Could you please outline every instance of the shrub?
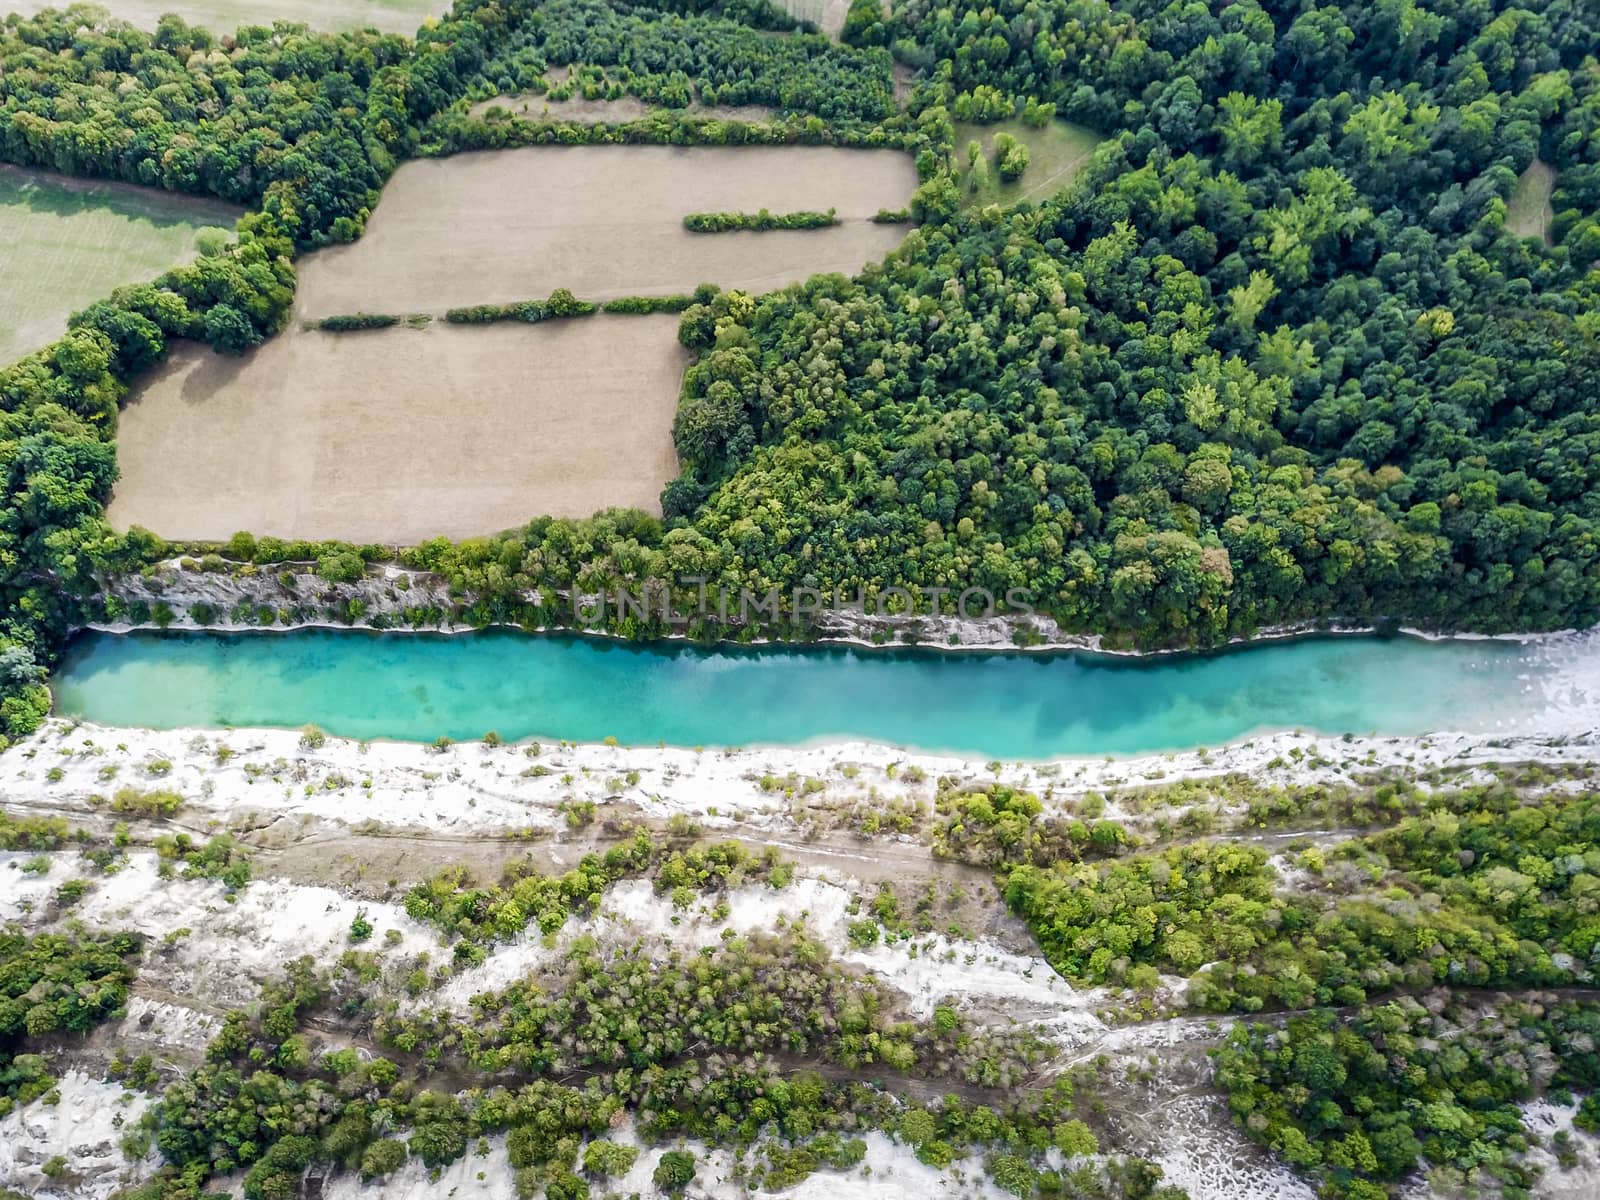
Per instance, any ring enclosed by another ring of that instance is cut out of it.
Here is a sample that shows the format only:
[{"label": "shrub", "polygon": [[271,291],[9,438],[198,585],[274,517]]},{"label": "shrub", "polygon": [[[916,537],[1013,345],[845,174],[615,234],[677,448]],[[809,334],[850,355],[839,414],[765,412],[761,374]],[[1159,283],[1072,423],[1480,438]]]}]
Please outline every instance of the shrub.
[{"label": "shrub", "polygon": [[149,817],[167,817],[177,812],[184,804],[183,798],[175,792],[166,790],[143,792],[130,786],[118,790],[113,799],[111,808],[115,813]]},{"label": "shrub", "polygon": [[579,300],[567,289],[557,288],[546,301],[531,301],[502,305],[483,305],[449,309],[446,314],[446,321],[458,324],[486,324],[504,321],[520,321],[526,323],[537,323],[546,320],[587,316],[597,311],[598,306],[593,303]]},{"label": "shrub", "polygon": [[665,296],[641,296],[621,297],[605,303],[602,310],[608,313],[634,314],[677,313],[683,312],[696,302],[695,297],[690,295],[669,295]]},{"label": "shrub", "polygon": [[[0,850],[14,851],[56,849],[65,844],[70,834],[70,827],[62,817],[22,817],[0,812]],[[49,865],[49,860],[45,859],[45,870]]]},{"label": "shrub", "polygon": [[990,1157],[986,1164],[989,1174],[999,1188],[1018,1197],[1032,1197],[1038,1180],[1036,1173],[1026,1160],[1014,1154],[997,1154]]},{"label": "shrub", "polygon": [[696,1173],[696,1160],[692,1153],[684,1151],[667,1151],[662,1156],[652,1175],[652,1179],[656,1186],[666,1192],[673,1194],[681,1194],[693,1180]]},{"label": "shrub", "polygon": [[995,136],[995,154],[998,173],[1003,181],[1013,182],[1021,177],[1029,164],[1030,158],[1027,146],[1007,133],[1001,132]]},{"label": "shrub", "polygon": [[315,569],[317,575],[332,582],[352,582],[363,577],[365,573],[365,563],[359,555],[349,550],[343,550],[318,556]]},{"label": "shrub", "polygon": [[857,947],[864,948],[874,945],[879,939],[879,932],[878,925],[873,920],[861,920],[850,923],[847,930],[850,942]]},{"label": "shrub", "polygon": [[390,1138],[384,1138],[376,1141],[367,1147],[361,1158],[360,1170],[363,1180],[368,1181],[387,1175],[398,1169],[404,1162],[407,1156],[407,1150],[403,1142]]},{"label": "shrub", "polygon": [[359,313],[350,315],[339,315],[325,318],[318,323],[318,328],[323,331],[332,332],[343,332],[376,329],[393,326],[399,323],[400,318],[396,315]]},{"label": "shrub", "polygon": [[636,1147],[626,1146],[603,1140],[599,1140],[588,1144],[583,1153],[583,1168],[585,1172],[598,1178],[618,1177],[626,1174],[632,1167],[639,1152]]},{"label": "shrub", "polygon": [[795,230],[828,227],[839,223],[834,209],[830,208],[827,212],[801,211],[784,214],[774,214],[764,208],[755,213],[730,212],[694,213],[685,216],[683,224],[690,232],[707,233],[743,231]]},{"label": "shrub", "polygon": [[1052,1139],[1055,1145],[1065,1157],[1070,1158],[1094,1155],[1099,1152],[1098,1140],[1090,1129],[1080,1120],[1074,1119],[1056,1125],[1052,1132]]},{"label": "shrub", "polygon": [[89,880],[76,878],[65,881],[56,891],[56,902],[63,907],[69,907],[77,903],[93,886]]},{"label": "shrub", "polygon": [[155,847],[165,873],[170,873],[174,864],[183,864],[185,877],[219,880],[224,883],[229,901],[235,899],[235,893],[250,879],[250,858],[236,844],[230,835],[220,834],[203,845],[198,845],[188,833],[156,838]]}]

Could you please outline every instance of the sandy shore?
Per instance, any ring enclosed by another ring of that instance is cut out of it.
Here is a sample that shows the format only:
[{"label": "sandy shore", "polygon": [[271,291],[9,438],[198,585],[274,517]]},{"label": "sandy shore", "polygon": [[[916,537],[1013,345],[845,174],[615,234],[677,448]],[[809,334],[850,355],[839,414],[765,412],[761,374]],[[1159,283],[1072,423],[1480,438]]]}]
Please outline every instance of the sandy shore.
[{"label": "sandy shore", "polygon": [[354,825],[366,822],[457,833],[560,826],[560,806],[573,801],[618,805],[657,820],[685,813],[711,828],[742,823],[780,831],[794,791],[813,779],[812,791],[834,801],[914,802],[931,798],[938,777],[992,781],[1050,794],[1057,805],[1083,793],[1246,774],[1282,786],[1346,782],[1390,767],[1419,772],[1438,767],[1473,768],[1521,762],[1600,764],[1600,730],[1584,736],[1443,733],[1419,737],[1336,737],[1288,731],[1249,738],[1222,747],[1128,757],[1076,758],[992,765],[978,758],[908,752],[869,742],[715,750],[566,743],[458,743],[442,748],[416,743],[333,738],[309,746],[297,730],[158,730],[102,726],[57,718],[0,757],[0,794],[8,807],[73,811],[127,783],[177,790],[194,807],[220,816],[247,809]]}]

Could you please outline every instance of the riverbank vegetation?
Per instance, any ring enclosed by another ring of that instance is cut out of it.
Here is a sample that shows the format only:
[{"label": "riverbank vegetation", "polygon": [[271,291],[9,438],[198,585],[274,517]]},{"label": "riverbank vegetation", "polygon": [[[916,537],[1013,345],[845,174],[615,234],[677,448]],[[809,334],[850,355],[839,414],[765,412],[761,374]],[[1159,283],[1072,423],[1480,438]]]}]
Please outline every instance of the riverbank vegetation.
[{"label": "riverbank vegetation", "polygon": [[[911,1018],[898,991],[874,976],[837,961],[822,941],[783,928],[727,938],[703,952],[679,951],[584,933],[506,986],[474,996],[469,1007],[403,1004],[383,948],[349,948],[327,963],[299,957],[275,971],[256,1002],[222,1013],[199,1060],[183,1071],[123,1048],[111,1058],[110,1074],[131,1092],[150,1092],[153,1103],[119,1135],[124,1153],[139,1161],[153,1150],[162,1164],[147,1181],[117,1193],[124,1200],[192,1198],[222,1174],[242,1170],[246,1196],[290,1194],[311,1167],[320,1175],[358,1172],[366,1183],[388,1179],[413,1159],[435,1172],[503,1137],[519,1196],[624,1174],[645,1151],[656,1173],[683,1179],[695,1164],[682,1139],[699,1140],[696,1154],[736,1152],[737,1173],[755,1186],[790,1186],[817,1171],[854,1172],[865,1156],[864,1136],[889,1137],[930,1167],[980,1171],[1017,1196],[1061,1194],[1109,1200],[1183,1200],[1147,1162],[1099,1154],[1089,1068],[1028,1091],[1022,1086],[1054,1051],[1031,1027],[979,1021],[942,1004],[930,1018]],[[28,940],[0,940],[0,975],[43,995],[28,964],[43,955],[76,980],[89,942],[39,934]],[[628,853],[655,854],[664,877],[693,862],[790,867],[769,851],[755,859],[734,847],[679,844],[664,854],[639,834]],[[104,1007],[126,1001],[132,968],[114,957],[96,965],[117,972],[94,997]],[[22,1103],[50,1087],[43,1059],[21,1061]],[[358,946],[375,932],[360,909],[349,937]],[[44,1037],[58,1027],[30,1010],[28,1035]],[[136,939],[108,939],[104,950],[127,956],[140,948]],[[183,927],[151,950],[163,957],[193,931]],[[406,977],[405,992],[430,992],[421,966]],[[97,1014],[72,1012],[59,1028],[86,1029]]]},{"label": "riverbank vegetation", "polygon": [[[921,1078],[943,1078],[999,1089],[1017,1088],[1055,1051],[1031,1030],[970,1027],[953,1008],[931,1023],[898,1019],[890,989],[831,960],[827,948],[799,931],[735,938],[706,952],[648,951],[641,943],[603,947],[581,938],[549,981],[524,980],[499,993],[475,996],[471,1023],[459,1023],[440,1014],[378,1019],[373,1028],[378,1041],[437,1063],[456,1049],[487,1073],[566,1076],[626,1062],[635,1072],[669,1066],[697,1046],[697,1055],[773,1054],[829,1063],[856,1074],[878,1069]],[[703,1134],[704,1128],[675,1129],[670,1115],[666,1126],[652,1132]],[[760,1125],[746,1125],[745,1137],[754,1138]]]},{"label": "riverbank vegetation", "polygon": [[[152,1090],[155,1103],[122,1133],[124,1152],[138,1159],[154,1148],[163,1164],[151,1180],[118,1194],[125,1199],[192,1197],[219,1174],[242,1169],[246,1195],[275,1196],[298,1186],[308,1167],[386,1180],[413,1158],[434,1171],[458,1161],[490,1137],[504,1138],[519,1195],[626,1172],[645,1148],[657,1173],[683,1178],[695,1163],[681,1139],[696,1138],[713,1152],[750,1154],[751,1185],[789,1186],[817,1171],[851,1172],[863,1162],[865,1136],[891,1136],[929,1167],[980,1170],[1015,1194],[1181,1200],[1183,1192],[1159,1186],[1160,1171],[1134,1159],[1085,1160],[1101,1148],[1085,1120],[1096,1118],[1072,1077],[1016,1100],[1006,1098],[1037,1066],[1046,1047],[1030,1029],[968,1024],[954,1008],[941,1007],[931,1020],[907,1020],[897,992],[832,960],[827,947],[801,934],[728,938],[712,952],[682,954],[584,936],[547,967],[473,1000],[470,1019],[443,1009],[397,1011],[380,953],[352,948],[336,963],[288,962],[253,1005],[228,1011],[195,1068],[176,1077],[146,1056],[118,1053],[110,1070],[128,1089]],[[945,1080],[943,1099],[915,1100],[918,1080]],[[315,1048],[316,1031],[339,1030],[334,1045]],[[468,1091],[452,1092],[445,1079],[472,1080]],[[873,1084],[842,1077],[839,1071],[876,1076]],[[11,944],[0,955],[10,970]]]}]

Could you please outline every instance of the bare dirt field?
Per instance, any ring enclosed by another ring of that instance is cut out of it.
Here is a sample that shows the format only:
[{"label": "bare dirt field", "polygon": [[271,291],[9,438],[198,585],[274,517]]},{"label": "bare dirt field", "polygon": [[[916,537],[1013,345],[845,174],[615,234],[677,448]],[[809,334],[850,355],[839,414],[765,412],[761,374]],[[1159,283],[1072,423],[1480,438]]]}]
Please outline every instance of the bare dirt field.
[{"label": "bare dirt field", "polygon": [[243,359],[221,358],[203,347],[184,345],[132,395],[121,416],[117,450],[121,473],[107,515],[119,529],[138,524],[174,539],[224,539],[240,529],[279,536],[392,543],[493,533],[541,515],[580,517],[617,505],[659,513],[659,492],[678,470],[670,431],[686,356],[676,341],[676,317],[599,316],[527,326],[398,328],[350,335],[291,330]]},{"label": "bare dirt field", "polygon": [[[878,209],[902,209],[917,185],[914,164],[905,153],[819,147],[548,146],[408,162],[393,176],[360,242],[316,253],[300,265],[300,314],[311,319],[352,312],[439,313],[448,307],[541,298],[560,286],[587,300],[686,292],[703,282],[763,292],[822,272],[853,273],[884,256],[904,238],[905,226],[871,224]],[[820,230],[690,234],[681,219],[691,212],[759,210],[837,210],[841,224]]]},{"label": "bare dirt field", "polygon": [[[162,14],[175,13],[190,24],[218,34],[234,32],[239,26],[252,24],[269,25],[279,21],[303,23],[314,29],[333,31],[367,28],[413,36],[426,17],[441,15],[450,9],[449,0],[104,0],[94,5],[116,18],[143,30],[154,30]],[[66,8],[70,0],[10,0],[0,8],[0,15],[14,11],[30,16],[47,7]]]}]

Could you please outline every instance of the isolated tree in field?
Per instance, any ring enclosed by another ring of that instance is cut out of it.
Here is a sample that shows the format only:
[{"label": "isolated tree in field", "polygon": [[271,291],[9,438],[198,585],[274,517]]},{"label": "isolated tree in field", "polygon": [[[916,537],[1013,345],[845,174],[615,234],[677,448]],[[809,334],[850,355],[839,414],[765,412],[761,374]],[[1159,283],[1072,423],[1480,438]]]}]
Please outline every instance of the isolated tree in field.
[{"label": "isolated tree in field", "polygon": [[1013,182],[1021,177],[1029,164],[1030,158],[1028,147],[1009,133],[1001,132],[996,134],[994,141],[995,157],[998,173],[1003,181]]}]

